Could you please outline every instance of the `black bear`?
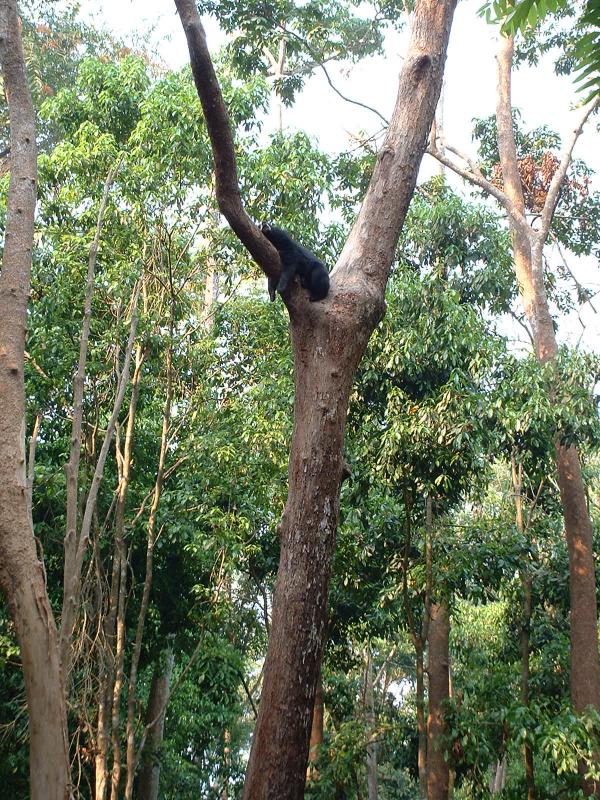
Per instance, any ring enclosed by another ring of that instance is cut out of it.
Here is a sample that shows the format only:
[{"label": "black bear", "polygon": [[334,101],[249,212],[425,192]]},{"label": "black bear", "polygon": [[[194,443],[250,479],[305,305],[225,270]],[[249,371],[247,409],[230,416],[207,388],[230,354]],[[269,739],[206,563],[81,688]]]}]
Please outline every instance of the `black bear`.
[{"label": "black bear", "polygon": [[324,265],[311,251],[294,241],[284,229],[264,224],[261,229],[265,236],[276,248],[280,257],[282,269],[278,285],[270,278],[268,286],[270,298],[274,302],[276,290],[283,294],[296,273],[299,277],[301,286],[309,291],[310,300],[314,302],[324,299],[328,293],[330,284],[328,271]]}]

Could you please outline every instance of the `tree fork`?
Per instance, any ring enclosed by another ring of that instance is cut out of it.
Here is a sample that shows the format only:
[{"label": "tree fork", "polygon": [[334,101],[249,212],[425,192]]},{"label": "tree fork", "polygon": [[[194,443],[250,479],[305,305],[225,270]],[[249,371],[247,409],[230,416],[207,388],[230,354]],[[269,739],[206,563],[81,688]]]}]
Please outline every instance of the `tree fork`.
[{"label": "tree fork", "polygon": [[[331,277],[330,295],[322,302],[311,304],[296,284],[283,297],[290,314],[295,380],[294,427],[289,460],[289,493],[280,525],[281,551],[261,701],[244,787],[243,800],[299,800],[303,797],[313,704],[319,671],[330,574],[339,514],[339,491],[344,469],[342,449],[348,402],[354,375],[371,334],[383,314],[385,288],[439,96],[446,53],[456,0],[419,0],[413,15],[410,44],[400,75],[396,106],[358,217]],[[193,74],[213,146],[219,207],[236,234],[268,276],[276,278],[280,271],[276,252],[244,213],[238,186],[231,128],[206,44],[206,38],[193,0],[175,0],[187,38]]]}]

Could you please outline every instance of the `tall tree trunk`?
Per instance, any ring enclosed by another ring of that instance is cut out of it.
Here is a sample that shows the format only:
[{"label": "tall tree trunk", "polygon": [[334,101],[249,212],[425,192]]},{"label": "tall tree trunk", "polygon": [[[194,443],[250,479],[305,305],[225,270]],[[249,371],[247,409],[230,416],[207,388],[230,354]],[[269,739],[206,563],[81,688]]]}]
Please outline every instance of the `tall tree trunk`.
[{"label": "tall tree trunk", "polygon": [[[521,661],[521,702],[524,707],[529,707],[529,679],[530,673],[529,654],[530,629],[532,610],[532,578],[529,570],[525,567],[520,574],[523,593],[523,601],[520,637]],[[525,533],[522,496],[522,481],[523,469],[513,453],[511,464],[512,470],[512,479],[515,503],[516,528],[521,534]],[[525,742],[523,746],[523,755],[527,789],[527,800],[536,800],[533,753],[529,743]]]},{"label": "tall tree trunk", "polygon": [[319,755],[319,751],[323,744],[324,728],[324,707],[322,681],[320,673],[319,676],[315,696],[311,727],[311,732],[309,746],[309,765],[307,771],[307,781],[314,781],[318,780],[318,769],[316,765]]},{"label": "tall tree trunk", "polygon": [[[344,466],[342,447],[349,396],[355,372],[371,333],[384,312],[384,291],[438,99],[455,0],[421,0],[416,3],[410,45],[401,72],[396,106],[358,218],[333,272],[329,297],[324,302],[310,303],[296,281],[284,298],[289,311],[295,375],[294,428],[290,451],[288,497],[279,528],[281,555],[273,602],[272,619],[261,700],[243,791],[244,800],[300,800],[304,792],[312,712],[320,665],[330,572],[339,515],[339,492]],[[244,212],[239,189],[232,133],[194,0],[175,0],[188,42],[193,72],[213,148],[218,206],[237,235],[270,278],[278,279],[281,267],[276,252]]]},{"label": "tall tree trunk", "polygon": [[116,619],[115,654],[115,667],[114,682],[112,688],[111,711],[111,732],[112,754],[111,785],[110,800],[118,800],[120,785],[122,764],[120,723],[121,715],[121,698],[124,679],[124,669],[126,634],[125,616],[126,612],[127,562],[127,554],[122,531],[115,542],[115,554],[118,564],[118,595]]},{"label": "tall tree trunk", "polygon": [[170,646],[164,653],[164,657],[155,666],[146,714],[146,723],[149,727],[142,753],[140,775],[136,794],[137,800],[158,800],[160,773],[160,761],[159,756],[163,739],[166,708],[168,701],[175,654]]},{"label": "tall tree trunk", "polygon": [[419,794],[421,799],[424,800],[427,796],[427,730],[425,708],[424,654],[423,640],[419,637],[415,642],[416,656],[416,702],[418,745],[418,760]]},{"label": "tall tree trunk", "polygon": [[127,740],[126,759],[127,771],[125,793],[125,800],[131,800],[133,793],[133,784],[137,760],[135,744],[135,712],[138,670],[141,653],[146,616],[149,603],[153,576],[153,554],[157,535],[156,522],[164,481],[172,407],[172,378],[173,342],[175,323],[175,296],[172,292],[169,333],[169,340],[166,361],[166,392],[163,413],[161,439],[157,472],[148,523],[145,577],[136,630],[131,662],[127,700],[127,712],[126,735]]},{"label": "tall tree trunk", "polygon": [[373,670],[370,644],[369,642],[367,653],[367,660],[365,682],[365,700],[366,718],[369,740],[367,746],[366,762],[367,780],[368,800],[377,800],[378,796],[377,751],[377,745],[373,738],[376,725],[376,720],[374,700]]},{"label": "tall tree trunk", "polygon": [[403,567],[403,584],[402,588],[404,608],[415,652],[416,692],[416,714],[417,718],[419,795],[422,799],[427,797],[427,731],[425,709],[424,651],[427,640],[430,617],[430,604],[432,581],[433,558],[432,547],[432,499],[428,495],[426,499],[425,551],[426,569],[426,581],[421,622],[417,630],[408,589],[408,576],[410,552],[412,544],[412,503],[410,491],[406,490],[404,495],[405,515],[405,533]]},{"label": "tall tree trunk", "polygon": [[34,800],[63,800],[70,795],[70,785],[64,688],[60,665],[56,627],[46,590],[44,569],[36,553],[25,466],[24,350],[33,242],[37,176],[35,117],[26,77],[16,0],[4,0],[0,5],[0,58],[10,118],[10,183],[8,192],[4,250],[0,275],[0,489],[0,586],[6,598],[20,648],[29,717],[30,763],[30,797]]},{"label": "tall tree trunk", "polygon": [[[570,598],[571,680],[571,698],[574,710],[580,713],[589,705],[600,711],[600,672],[598,654],[596,589],[591,521],[588,512],[578,450],[556,442],[557,471],[569,557]],[[554,328],[544,284],[543,249],[558,197],[560,184],[550,188],[537,235],[529,235],[511,219],[514,249],[514,266],[526,315],[532,327],[536,354],[541,364],[555,361],[558,350]],[[518,168],[515,142],[512,126],[511,73],[513,54],[513,38],[505,37],[498,58],[498,91],[497,114],[498,143],[506,196],[523,217],[525,208]],[[565,173],[570,159],[569,151],[561,162]],[[586,784],[586,793],[593,793],[593,788]],[[552,397],[555,391],[551,385],[549,390]]]},{"label": "tall tree trunk", "polygon": [[[524,707],[529,707],[529,688],[530,666],[529,662],[530,640],[530,630],[532,610],[532,575],[523,573],[522,578],[523,600],[523,608],[520,637],[521,659],[521,702]],[[525,742],[523,746],[523,755],[527,789],[527,800],[536,800],[536,792],[533,751],[529,743]]]},{"label": "tall tree trunk", "polygon": [[110,592],[107,602],[108,611],[105,618],[103,628],[104,635],[98,649],[99,676],[98,681],[98,711],[95,765],[95,800],[104,800],[108,783],[108,755],[111,726],[112,693],[115,670],[115,647],[116,633],[115,629],[118,606],[122,546],[124,531],[125,510],[133,459],[133,442],[142,368],[146,352],[139,343],[136,350],[135,366],[132,381],[132,391],[129,406],[123,453],[117,459],[119,466],[119,483],[117,489],[115,516],[115,541]]},{"label": "tall tree trunk", "polygon": [[108,759],[112,717],[112,698],[115,664],[116,623],[118,605],[120,570],[120,562],[118,546],[116,541],[113,546],[113,552],[111,582],[107,604],[107,612],[103,627],[104,639],[99,655],[98,708],[95,767],[95,789],[94,800],[105,800],[108,784]]},{"label": "tall tree trunk", "polygon": [[[448,800],[452,800],[454,796],[454,790],[456,778],[456,769],[451,765],[449,769],[448,792]],[[449,698],[451,702],[455,697],[452,664],[450,660],[448,673],[449,681]],[[458,712],[460,708],[460,703],[456,703],[456,711]]]},{"label": "tall tree trunk", "polygon": [[428,800],[448,800],[449,775],[448,764],[444,756],[443,738],[446,733],[444,704],[449,700],[449,622],[447,605],[442,602],[431,604],[430,612],[428,665],[429,685],[428,737],[427,766]]}]

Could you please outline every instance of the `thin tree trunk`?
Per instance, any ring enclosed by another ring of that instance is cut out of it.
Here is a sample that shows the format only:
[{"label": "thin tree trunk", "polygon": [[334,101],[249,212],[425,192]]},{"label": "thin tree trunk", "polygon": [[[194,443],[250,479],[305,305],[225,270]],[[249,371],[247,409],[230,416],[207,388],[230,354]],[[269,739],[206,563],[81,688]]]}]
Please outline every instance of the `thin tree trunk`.
[{"label": "thin tree trunk", "polygon": [[127,773],[125,793],[125,800],[131,800],[133,793],[133,784],[137,760],[135,744],[135,711],[138,671],[146,616],[149,603],[153,574],[153,553],[157,535],[156,526],[156,518],[163,488],[172,408],[172,375],[173,341],[175,322],[175,298],[172,293],[169,335],[169,342],[166,360],[166,393],[163,414],[161,439],[158,466],[148,524],[145,578],[131,661],[127,701],[127,750],[126,757]]},{"label": "thin tree trunk", "polygon": [[164,658],[155,666],[146,714],[146,724],[150,725],[142,751],[140,775],[136,794],[137,800],[158,800],[160,773],[160,761],[159,757],[163,739],[166,708],[168,701],[174,661],[173,649],[170,647],[166,650]]},{"label": "thin tree trunk", "polygon": [[315,697],[312,719],[310,740],[309,747],[309,764],[307,770],[307,781],[314,781],[318,780],[318,769],[316,765],[318,761],[320,749],[323,745],[324,727],[324,707],[322,681],[321,675],[319,674]]},{"label": "thin tree trunk", "polygon": [[115,670],[116,621],[118,605],[120,568],[119,549],[115,541],[113,551],[110,591],[107,602],[108,610],[104,624],[104,641],[99,656],[100,663],[99,670],[99,685],[98,692],[99,700],[96,743],[97,751],[95,761],[95,791],[94,800],[105,800],[108,783],[108,757],[111,732],[112,700],[113,683]]},{"label": "thin tree trunk", "polygon": [[[83,415],[83,396],[91,318],[95,271],[101,232],[110,189],[120,164],[120,158],[109,171],[104,185],[97,218],[94,237],[89,249],[87,274],[84,298],[84,307],[78,364],[73,383],[73,412],[70,453],[69,460],[65,466],[66,480],[66,530],[64,542],[63,597],[63,620],[75,614],[75,610],[71,608],[67,610],[68,603],[76,603],[79,597],[70,593],[76,567],[76,560],[78,541],[77,529],[78,517],[78,491]],[[68,676],[70,661],[71,634],[63,637],[64,623],[61,629],[61,659],[64,675]]]},{"label": "thin tree trunk", "polygon": [[277,130],[281,133],[283,130],[283,101],[281,91],[281,82],[285,75],[286,45],[285,36],[281,36],[279,43],[277,60],[266,47],[263,51],[269,63],[270,70],[275,82],[275,91],[277,110]]},{"label": "thin tree trunk", "polygon": [[98,694],[99,698],[98,705],[96,741],[96,751],[94,761],[94,800],[105,800],[108,781],[108,759],[110,728],[109,720],[110,708],[108,697],[108,678],[106,666],[104,666],[98,682]]},{"label": "thin tree trunk", "polygon": [[425,708],[424,654],[423,642],[420,636],[415,642],[416,658],[416,705],[417,721],[418,743],[418,760],[419,794],[422,800],[427,797],[427,730]]},{"label": "thin tree trunk", "polygon": [[116,633],[115,629],[119,598],[119,588],[121,572],[121,557],[123,550],[124,522],[126,501],[131,474],[133,451],[133,441],[142,367],[146,355],[140,343],[136,348],[135,365],[132,380],[132,391],[129,406],[123,454],[118,458],[120,475],[115,508],[115,540],[110,593],[107,604],[108,611],[104,624],[104,639],[100,644],[98,657],[99,665],[99,695],[95,766],[95,800],[104,800],[108,783],[108,755],[111,726],[112,693],[114,676]]},{"label": "thin tree trunk", "polygon": [[223,735],[223,745],[224,743],[223,754],[222,787],[220,800],[228,800],[229,796],[229,786],[231,763],[231,732],[229,729],[225,729]]},{"label": "thin tree trunk", "polygon": [[[456,778],[456,769],[451,765],[449,769],[448,790],[448,800],[452,800],[454,796],[454,790]],[[452,668],[452,664],[450,661],[448,670],[449,686],[449,698],[451,702],[455,697],[454,688],[453,673]],[[455,707],[457,712],[459,711],[459,704],[457,703]]]},{"label": "thin tree trunk", "polygon": [[124,541],[122,535],[116,540],[116,554],[119,567],[118,596],[116,619],[115,659],[115,672],[111,704],[111,732],[112,754],[111,787],[110,800],[118,800],[122,765],[120,732],[120,705],[122,689],[124,681],[125,639],[126,632],[125,619],[126,608],[127,556]]},{"label": "thin tree trunk", "polygon": [[505,783],[506,763],[506,754],[503,754],[502,758],[496,762],[495,767],[490,778],[490,794],[494,795],[502,792]]},{"label": "thin tree trunk", "polygon": [[[530,639],[530,629],[532,609],[532,580],[531,575],[525,573],[522,577],[523,599],[523,615],[520,638],[522,675],[521,676],[521,701],[524,707],[529,707],[529,686],[530,668],[529,661]],[[523,746],[523,755],[527,789],[527,800],[536,800],[536,794],[533,752],[530,744],[526,741]]]},{"label": "thin tree trunk", "polygon": [[[401,72],[396,106],[360,212],[333,273],[329,296],[324,302],[310,303],[296,281],[284,298],[290,314],[295,376],[294,429],[291,442],[288,497],[279,529],[281,548],[262,694],[243,791],[244,800],[300,800],[304,792],[312,713],[321,657],[330,573],[339,513],[339,491],[344,469],[342,446],[348,403],[354,373],[384,309],[384,291],[438,99],[455,0],[421,0],[416,4],[410,45]],[[281,272],[277,254],[244,212],[239,189],[231,128],[194,0],[175,0],[190,49],[192,69],[213,149],[218,206],[237,235],[268,276],[276,279]]]},{"label": "thin tree trunk", "polygon": [[428,659],[429,693],[427,768],[428,800],[448,800],[449,775],[448,764],[444,756],[443,738],[446,733],[446,728],[444,706],[449,697],[449,628],[448,611],[446,603],[431,603],[429,630],[429,652]]},{"label": "thin tree trunk", "polygon": [[[83,563],[89,541],[92,519],[95,512],[97,496],[104,473],[104,468],[129,379],[129,370],[133,345],[137,329],[138,317],[137,305],[139,290],[139,282],[134,290],[131,302],[131,320],[122,369],[118,378],[116,393],[111,416],[108,423],[106,433],[97,460],[87,498],[79,535],[71,536],[71,530],[67,531],[65,543],[65,561],[62,618],[60,632],[60,643],[61,661],[64,674],[68,678],[71,662],[71,645],[73,634],[79,611],[79,604]],[[81,359],[80,353],[80,368],[85,369],[85,358]],[[90,256],[91,262],[96,260]]]},{"label": "thin tree trunk", "polygon": [[[117,448],[117,458],[120,473],[115,516],[114,535],[115,544],[114,557],[118,567],[116,614],[115,618],[114,681],[112,685],[111,710],[111,721],[110,725],[112,750],[111,787],[110,800],[118,800],[121,779],[122,763],[120,722],[121,714],[121,697],[124,680],[124,671],[126,636],[127,559],[124,525],[126,499],[130,476],[135,414],[141,372],[137,372],[138,385],[132,395],[132,401],[135,405],[134,414],[129,416],[125,444],[125,451],[121,457]],[[135,354],[139,356],[140,352],[139,347]]]},{"label": "thin tree trunk", "polygon": [[365,681],[365,696],[366,718],[369,741],[367,745],[366,764],[367,778],[368,800],[377,800],[378,796],[377,753],[377,747],[376,743],[373,739],[376,722],[374,699],[373,672],[371,650],[369,642],[367,653],[367,663]]},{"label": "thin tree trunk", "polygon": [[[556,442],[556,462],[569,558],[570,592],[571,686],[571,699],[575,712],[583,712],[589,705],[600,711],[600,671],[598,657],[597,615],[595,574],[591,523],[588,512],[578,449]],[[514,247],[514,265],[526,315],[532,327],[536,354],[541,364],[555,361],[558,350],[554,328],[544,284],[543,249],[558,197],[559,190],[571,156],[568,150],[561,164],[563,177],[560,181],[560,172],[553,181],[542,213],[539,232],[528,237],[511,219]],[[498,91],[497,114],[498,141],[506,195],[522,216],[525,208],[517,164],[516,149],[512,126],[511,73],[513,54],[513,38],[505,37],[498,58]],[[585,784],[586,794],[593,794],[593,787]],[[549,390],[552,398],[555,390],[552,385]],[[573,145],[578,134],[576,130]]]},{"label": "thin tree trunk", "polygon": [[10,183],[8,192],[4,250],[0,275],[0,456],[0,586],[5,596],[19,643],[29,717],[30,773],[30,797],[34,800],[63,800],[70,795],[70,784],[64,687],[60,664],[56,626],[46,590],[44,569],[36,552],[25,467],[25,426],[24,353],[34,229],[37,177],[35,117],[26,77],[16,0],[5,0],[0,5],[0,59],[10,119]]},{"label": "thin tree trunk", "polygon": [[[532,610],[532,579],[529,571],[526,567],[520,574],[523,593],[523,603],[520,636],[521,662],[521,702],[524,707],[529,707],[529,678],[530,674],[529,653],[530,630]],[[522,464],[518,463],[513,453],[511,462],[513,487],[515,504],[516,528],[522,535],[525,531],[522,496],[522,479],[523,471]],[[533,753],[530,744],[526,741],[523,746],[523,755],[527,789],[527,800],[536,800]]]},{"label": "thin tree trunk", "polygon": [[432,499],[427,495],[426,502],[425,548],[426,572],[426,580],[421,623],[417,630],[408,590],[408,580],[409,558],[412,541],[412,502],[409,490],[404,493],[405,517],[405,534],[403,564],[403,603],[415,652],[416,692],[416,714],[417,718],[419,794],[422,799],[427,797],[427,731],[425,711],[425,680],[424,655],[430,617],[430,602],[432,582]]}]

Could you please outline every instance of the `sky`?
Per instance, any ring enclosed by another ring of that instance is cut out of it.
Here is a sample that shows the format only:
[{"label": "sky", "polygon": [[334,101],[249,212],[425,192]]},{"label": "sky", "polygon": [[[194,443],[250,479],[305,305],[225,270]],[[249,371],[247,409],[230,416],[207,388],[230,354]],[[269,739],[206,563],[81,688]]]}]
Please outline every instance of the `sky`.
[{"label": "sky", "polygon": [[[492,115],[495,105],[497,30],[476,15],[482,0],[464,0],[458,4],[451,35],[443,89],[442,114],[445,140],[462,152],[475,156],[475,148],[471,139],[472,118]],[[135,43],[136,35],[152,30],[151,43],[157,59],[175,70],[188,62],[188,53],[184,35],[172,0],[81,0],[82,13],[119,34],[127,42]],[[338,152],[348,148],[356,135],[373,134],[381,128],[381,122],[375,114],[343,101],[330,88],[322,72],[317,71],[291,110],[284,109],[283,127],[306,130],[328,152]],[[547,59],[536,68],[524,67],[515,72],[513,78],[513,104],[522,111],[527,128],[547,124],[564,138],[568,137],[581,112],[573,107],[579,101],[570,78],[554,76],[551,59]],[[356,65],[328,65],[328,71],[336,87],[346,95],[374,107],[389,119],[395,101],[398,76],[407,39],[407,31],[387,36],[385,56],[372,57]],[[600,296],[597,315],[589,305],[582,309],[583,330],[576,315],[561,324],[562,336],[574,344],[581,340],[588,348],[600,349]],[[600,188],[600,149],[596,124],[589,124],[576,147],[575,156],[584,158],[596,171],[596,188]],[[569,261],[581,282],[600,292],[600,269],[594,260]],[[214,53],[225,40],[213,19],[203,19],[210,48]],[[437,167],[425,155],[419,179],[426,179]],[[266,127],[276,127],[274,111]]]}]

